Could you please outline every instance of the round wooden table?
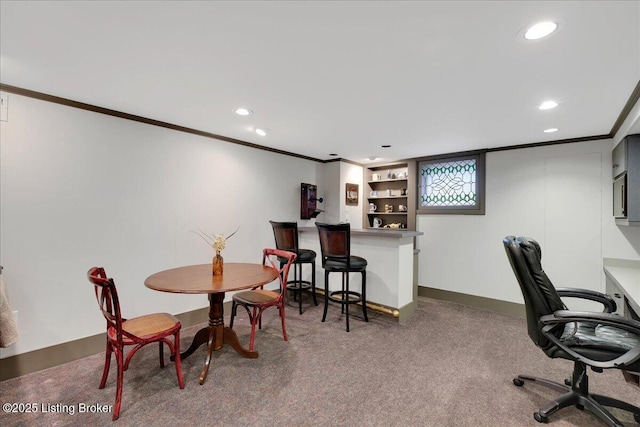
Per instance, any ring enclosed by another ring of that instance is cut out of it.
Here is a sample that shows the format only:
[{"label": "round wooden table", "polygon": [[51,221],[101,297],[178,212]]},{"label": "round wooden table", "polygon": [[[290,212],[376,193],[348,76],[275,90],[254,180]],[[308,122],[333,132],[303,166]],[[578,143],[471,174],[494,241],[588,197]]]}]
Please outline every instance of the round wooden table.
[{"label": "round wooden table", "polygon": [[224,344],[229,344],[241,356],[249,358],[258,358],[258,352],[247,350],[241,345],[235,332],[230,328],[224,326],[223,304],[226,291],[236,291],[251,288],[272,282],[279,276],[276,269],[261,264],[243,263],[225,263],[222,275],[212,275],[212,264],[206,264],[181,267],[158,272],[148,277],[144,283],[148,288],[163,292],[193,294],[208,294],[210,305],[208,326],[197,332],[189,348],[180,355],[185,359],[203,344],[207,343],[207,354],[204,367],[199,382],[202,386],[206,378],[210,364],[212,352],[221,349]]}]

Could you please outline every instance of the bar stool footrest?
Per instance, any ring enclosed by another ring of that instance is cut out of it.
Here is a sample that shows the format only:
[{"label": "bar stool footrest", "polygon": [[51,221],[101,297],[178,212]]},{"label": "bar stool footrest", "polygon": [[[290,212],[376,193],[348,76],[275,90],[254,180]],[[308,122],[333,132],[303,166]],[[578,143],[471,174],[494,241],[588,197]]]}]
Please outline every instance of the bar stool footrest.
[{"label": "bar stool footrest", "polygon": [[294,280],[287,282],[287,290],[295,291],[311,289],[312,285],[310,281]]},{"label": "bar stool footrest", "polygon": [[328,298],[330,301],[345,305],[348,304],[356,304],[362,302],[362,297],[360,293],[353,291],[344,291],[338,290],[340,291],[334,291],[330,292]]}]

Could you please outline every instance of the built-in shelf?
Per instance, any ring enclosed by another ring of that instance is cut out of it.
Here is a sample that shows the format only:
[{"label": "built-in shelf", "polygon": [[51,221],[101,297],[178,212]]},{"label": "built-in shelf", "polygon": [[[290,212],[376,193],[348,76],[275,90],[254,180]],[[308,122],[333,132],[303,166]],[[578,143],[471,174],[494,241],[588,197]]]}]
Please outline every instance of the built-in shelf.
[{"label": "built-in shelf", "polygon": [[[364,170],[364,181],[368,184],[364,191],[368,202],[364,204],[363,223],[366,228],[377,229],[390,229],[415,230],[415,218],[414,185],[415,166],[411,163],[396,163],[371,166]],[[374,204],[376,208],[373,212],[369,207]]]}]

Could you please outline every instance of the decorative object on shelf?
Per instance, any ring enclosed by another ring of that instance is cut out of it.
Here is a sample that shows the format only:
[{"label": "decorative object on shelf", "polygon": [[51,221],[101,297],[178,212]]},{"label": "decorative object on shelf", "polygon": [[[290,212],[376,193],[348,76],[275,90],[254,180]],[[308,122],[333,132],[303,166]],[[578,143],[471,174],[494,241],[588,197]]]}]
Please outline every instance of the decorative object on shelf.
[{"label": "decorative object on shelf", "polygon": [[230,238],[235,234],[236,234],[240,227],[239,227],[232,233],[226,237],[222,234],[214,235],[209,235],[205,233],[200,230],[196,231],[191,231],[197,234],[210,245],[215,249],[216,253],[212,260],[212,275],[219,275],[223,274],[224,260],[221,255],[221,251],[226,248],[226,240]]},{"label": "decorative object on shelf", "polygon": [[406,228],[405,224],[401,223],[391,223],[386,225],[382,228],[397,229]]},{"label": "decorative object on shelf", "polygon": [[407,190],[406,188],[402,188],[400,191],[401,196],[406,196],[407,194]]},{"label": "decorative object on shelf", "polygon": [[369,207],[370,212],[375,212],[377,209],[377,205],[375,203],[371,203],[370,202]]},{"label": "decorative object on shelf", "polygon": [[370,197],[378,197],[378,192],[376,191],[371,191],[370,193]]},{"label": "decorative object on shelf", "polygon": [[407,206],[405,205],[399,205],[398,207],[398,211],[401,212],[407,212]]},{"label": "decorative object on shelf", "polygon": [[376,217],[377,218],[373,218],[373,227],[376,228],[380,228],[382,225],[382,221],[381,219]]},{"label": "decorative object on shelf", "polygon": [[388,197],[392,197],[393,195],[393,190],[391,189],[387,189],[387,195]]},{"label": "decorative object on shelf", "polygon": [[387,179],[393,179],[395,178],[395,174],[390,170],[388,170],[387,177]]},{"label": "decorative object on shelf", "polygon": [[359,184],[347,183],[346,186],[345,190],[346,198],[346,205],[349,206],[356,206],[358,205],[359,193]]},{"label": "decorative object on shelf", "polygon": [[385,213],[389,213],[393,212],[393,206],[390,204],[385,204]]},{"label": "decorative object on shelf", "polygon": [[372,181],[380,181],[382,178],[380,174],[375,173],[373,174],[372,175]]}]

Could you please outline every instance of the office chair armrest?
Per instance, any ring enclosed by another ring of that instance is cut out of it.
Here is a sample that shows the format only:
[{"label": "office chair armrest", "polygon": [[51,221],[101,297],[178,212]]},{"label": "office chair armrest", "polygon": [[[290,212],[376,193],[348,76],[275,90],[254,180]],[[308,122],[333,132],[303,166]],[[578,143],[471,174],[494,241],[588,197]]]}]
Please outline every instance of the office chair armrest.
[{"label": "office chair armrest", "polygon": [[623,369],[627,366],[640,360],[640,341],[631,349],[617,358],[607,361],[598,361],[590,359],[577,353],[566,346],[561,342],[555,332],[559,326],[567,323],[578,322],[591,322],[614,327],[625,330],[640,336],[640,322],[632,319],[609,313],[588,312],[564,310],[560,310],[551,315],[545,315],[540,318],[540,322],[544,324],[542,331],[545,337],[551,341],[564,351],[570,355],[576,360],[591,366],[605,369],[610,368],[616,368]]},{"label": "office chair armrest", "polygon": [[556,288],[557,293],[560,297],[564,297],[579,298],[594,301],[600,303],[604,306],[604,313],[612,313],[616,311],[617,307],[616,303],[610,296],[596,291],[584,289],[574,288]]},{"label": "office chair armrest", "polygon": [[635,334],[640,335],[640,321],[614,314],[608,313],[590,312],[566,310],[558,310],[552,315],[542,316],[540,319],[543,324],[566,323],[577,321],[580,322],[594,322],[605,325],[620,328]]}]

